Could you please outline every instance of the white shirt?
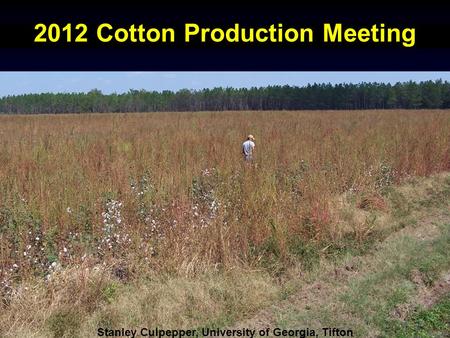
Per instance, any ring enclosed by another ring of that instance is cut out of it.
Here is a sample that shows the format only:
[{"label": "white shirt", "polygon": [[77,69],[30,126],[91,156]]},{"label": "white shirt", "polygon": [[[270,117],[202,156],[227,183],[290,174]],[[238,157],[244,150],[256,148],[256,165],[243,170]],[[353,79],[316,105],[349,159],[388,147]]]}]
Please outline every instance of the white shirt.
[{"label": "white shirt", "polygon": [[245,156],[251,156],[254,148],[255,147],[255,143],[253,141],[249,140],[248,140],[243,143],[243,152]]}]

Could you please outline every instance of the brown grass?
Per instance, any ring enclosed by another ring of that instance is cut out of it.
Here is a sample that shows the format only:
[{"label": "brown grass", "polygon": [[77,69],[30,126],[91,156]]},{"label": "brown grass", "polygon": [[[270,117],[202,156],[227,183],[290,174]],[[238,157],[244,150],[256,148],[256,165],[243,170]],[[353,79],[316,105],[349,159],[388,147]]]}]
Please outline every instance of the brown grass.
[{"label": "brown grass", "polygon": [[[303,274],[307,263],[295,259],[303,256],[314,261],[317,255],[327,255],[334,245],[350,237],[362,243],[374,232],[393,228],[392,214],[407,214],[412,197],[440,194],[440,179],[420,180],[423,184],[400,187],[394,201],[390,196],[391,186],[412,178],[450,170],[450,111],[316,111],[312,112],[257,112],[106,114],[21,116],[0,116],[0,289],[1,297],[0,336],[90,336],[99,325],[182,327],[201,325],[221,325],[252,312],[281,297],[283,286],[276,281],[282,269],[294,262],[282,279]],[[249,132],[256,136],[256,160],[250,165],[243,164],[240,145]]]},{"label": "brown grass", "polygon": [[[383,197],[383,190],[406,177],[425,176],[450,169],[450,111],[303,111],[299,112],[258,112],[107,114],[20,116],[0,116],[0,263],[3,294],[8,294],[10,285],[36,275],[49,276],[56,269],[82,263],[87,258],[113,266],[116,276],[122,280],[129,280],[142,273],[173,272],[189,275],[209,269],[245,265],[264,267],[272,260],[285,260],[289,255],[292,239],[299,239],[304,243],[339,239],[342,233],[334,208],[335,196],[350,195],[365,210],[381,210],[386,207]],[[256,136],[256,159],[251,166],[244,165],[240,152],[241,142],[249,132]],[[367,229],[357,229],[357,223],[353,230],[357,236],[365,236]]]}]

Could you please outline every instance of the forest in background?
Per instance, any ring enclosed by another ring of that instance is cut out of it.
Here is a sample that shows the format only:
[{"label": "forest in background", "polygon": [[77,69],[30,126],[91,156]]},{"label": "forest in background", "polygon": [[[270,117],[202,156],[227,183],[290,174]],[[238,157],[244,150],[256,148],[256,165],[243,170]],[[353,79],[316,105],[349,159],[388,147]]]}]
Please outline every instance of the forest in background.
[{"label": "forest in background", "polygon": [[86,93],[48,93],[16,95],[0,97],[0,113],[13,114],[19,114],[105,112],[145,112],[168,111],[213,111],[236,110],[322,110],[333,109],[342,110],[365,109],[441,109],[450,108],[450,82],[440,80],[417,82],[412,81],[392,84],[365,82],[357,84],[311,84],[302,87],[289,85],[245,88],[219,87],[211,89],[194,90],[184,89],[177,91],[165,91],[130,90],[125,93],[103,94],[99,89],[94,89]]}]

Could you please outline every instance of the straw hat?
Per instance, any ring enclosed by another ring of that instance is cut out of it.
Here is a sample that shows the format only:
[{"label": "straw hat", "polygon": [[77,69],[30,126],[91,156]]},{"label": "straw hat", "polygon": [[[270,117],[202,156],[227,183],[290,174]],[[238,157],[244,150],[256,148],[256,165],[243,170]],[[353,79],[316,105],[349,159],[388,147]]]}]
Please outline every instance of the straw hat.
[{"label": "straw hat", "polygon": [[248,135],[247,139],[249,140],[253,140],[254,141],[255,140],[254,136],[250,134],[251,135]]}]

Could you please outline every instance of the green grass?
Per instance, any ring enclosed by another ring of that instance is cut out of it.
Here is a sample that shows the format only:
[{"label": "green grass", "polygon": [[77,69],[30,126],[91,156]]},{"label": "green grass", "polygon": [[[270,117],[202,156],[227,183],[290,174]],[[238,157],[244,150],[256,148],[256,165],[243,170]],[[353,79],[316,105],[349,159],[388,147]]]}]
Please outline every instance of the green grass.
[{"label": "green grass", "polygon": [[409,303],[417,293],[417,287],[411,279],[411,273],[415,270],[420,272],[426,286],[432,285],[440,276],[442,272],[450,270],[450,224],[442,222],[439,226],[440,234],[431,240],[425,240],[408,233],[389,240],[376,250],[359,261],[360,270],[346,282],[330,279],[321,281],[324,289],[323,296],[311,295],[311,299],[301,304],[291,304],[277,314],[278,319],[277,325],[288,328],[296,327],[303,323],[319,323],[329,327],[333,326],[353,329],[357,337],[375,336],[380,337],[416,337],[413,333],[416,328],[421,328],[422,335],[417,337],[440,337],[448,330],[449,302],[448,298],[431,310],[425,310],[416,314],[405,324],[393,318],[392,312],[397,306]]},{"label": "green grass", "polygon": [[396,306],[407,302],[409,298],[414,296],[416,288],[410,279],[411,271],[416,270],[421,272],[427,285],[431,285],[439,276],[440,272],[450,268],[450,261],[447,256],[450,251],[450,225],[447,224],[441,236],[432,242],[425,242],[407,237],[402,239],[386,250],[380,258],[382,263],[375,268],[374,272],[363,278],[350,283],[350,289],[342,295],[340,300],[345,304],[350,314],[365,320],[367,332],[376,327],[382,332],[391,325],[390,315]]},{"label": "green grass", "polygon": [[419,309],[409,318],[405,322],[395,321],[390,321],[390,326],[387,330],[386,336],[399,338],[420,337],[426,338],[431,337],[450,337],[450,294],[448,294],[438,303],[429,309]]}]

